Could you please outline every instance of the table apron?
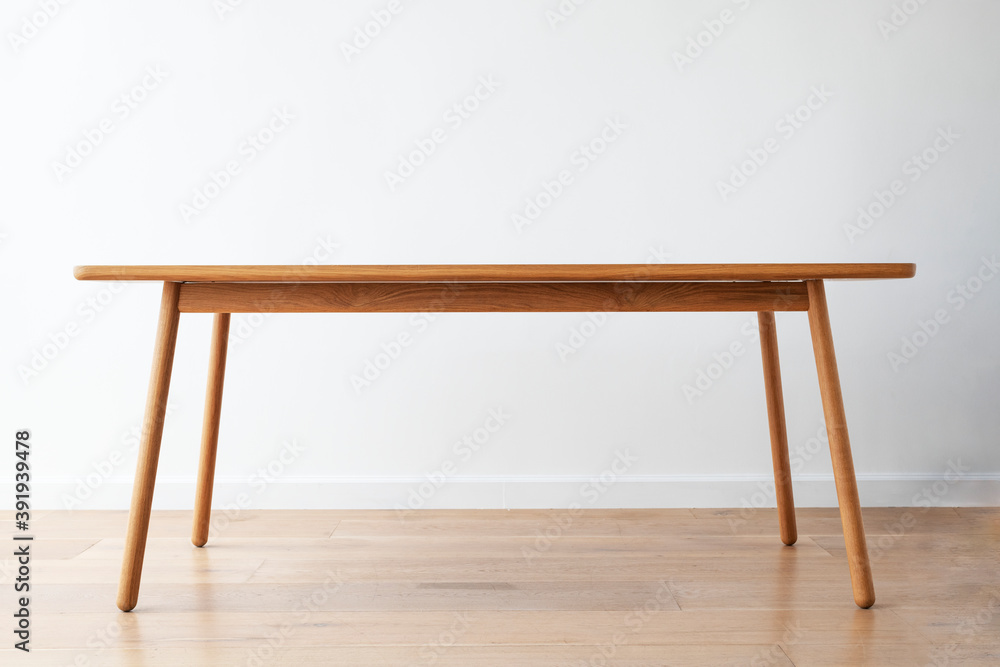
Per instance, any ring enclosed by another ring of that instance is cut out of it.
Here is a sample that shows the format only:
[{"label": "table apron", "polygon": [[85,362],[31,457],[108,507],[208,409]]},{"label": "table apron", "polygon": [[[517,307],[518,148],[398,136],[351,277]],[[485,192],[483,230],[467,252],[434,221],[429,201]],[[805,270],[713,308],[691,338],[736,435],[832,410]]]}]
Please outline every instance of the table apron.
[{"label": "table apron", "polygon": [[345,283],[235,283],[181,282],[178,306],[180,312],[226,313],[391,312],[694,312],[702,311],[729,312],[808,311],[810,298],[804,281],[758,282],[672,282],[627,281],[623,282],[438,282],[416,283],[355,282]]}]

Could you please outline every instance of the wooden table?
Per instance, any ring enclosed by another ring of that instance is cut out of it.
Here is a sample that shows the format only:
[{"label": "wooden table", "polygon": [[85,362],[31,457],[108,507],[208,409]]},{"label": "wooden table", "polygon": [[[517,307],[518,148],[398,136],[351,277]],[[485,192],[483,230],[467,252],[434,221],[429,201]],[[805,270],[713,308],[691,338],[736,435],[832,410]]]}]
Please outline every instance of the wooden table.
[{"label": "wooden table", "polygon": [[182,312],[215,313],[213,326],[192,541],[199,548],[208,538],[230,314],[273,312],[592,312],[744,311],[758,314],[780,533],[783,544],[792,545],[797,539],[774,316],[774,311],[804,311],[808,314],[855,602],[861,608],[871,607],[875,598],[824,286],[826,280],[911,278],[915,273],[915,264],[882,263],[874,264],[498,265],[284,266],[78,266],[73,273],[80,280],[163,281],[163,291],[117,600],[120,610],[131,611],[137,602],[179,317]]}]

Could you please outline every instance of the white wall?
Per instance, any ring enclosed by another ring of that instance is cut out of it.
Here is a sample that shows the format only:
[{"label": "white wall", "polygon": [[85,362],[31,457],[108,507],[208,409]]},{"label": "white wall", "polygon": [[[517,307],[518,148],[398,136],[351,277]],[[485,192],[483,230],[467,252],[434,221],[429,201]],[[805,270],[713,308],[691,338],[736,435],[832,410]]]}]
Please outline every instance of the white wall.
[{"label": "white wall", "polygon": [[[349,59],[342,46],[390,3],[244,0],[153,3],[7,1],[1,10],[0,303],[3,312],[0,405],[4,507],[12,505],[13,432],[31,428],[37,507],[126,508],[135,460],[134,439],[144,403],[160,287],[76,282],[73,264],[454,263],[914,261],[916,280],[831,283],[828,293],[863,503],[996,504],[1000,496],[998,331],[1000,291],[996,262],[1000,243],[1000,40],[1000,4],[987,0],[810,2],[589,0],[558,21],[571,2],[401,0],[389,24]],[[615,314],[591,331],[586,314],[441,316],[424,328],[408,315],[277,315],[261,321],[235,315],[218,466],[217,505],[241,499],[246,507],[394,507],[447,464],[456,473],[423,504],[436,507],[615,506],[732,506],[772,502],[768,434],[753,314]],[[211,317],[182,317],[156,497],[156,507],[191,507]],[[820,440],[822,417],[806,316],[778,315],[789,434],[800,505],[834,504],[828,452]],[[370,386],[356,392],[350,379],[403,331],[414,339]],[[445,139],[403,183],[391,189],[384,174],[438,128]],[[573,182],[527,226],[511,220],[563,169]],[[686,398],[684,390],[736,341],[746,348],[701,397]],[[467,461],[452,444],[486,424],[492,408],[510,417]],[[718,183],[765,145],[775,152],[734,193],[720,194]],[[240,171],[195,215],[183,211],[231,160]],[[848,228],[898,178],[896,201],[865,229]],[[591,163],[577,152],[610,124],[608,149]],[[557,348],[583,327],[593,334],[577,352],[562,359]],[[482,99],[460,124],[448,110],[477,91]],[[608,489],[582,485],[614,465],[620,474]],[[260,151],[244,142],[270,125],[277,130]],[[919,328],[938,313],[945,320],[929,338]],[[926,150],[935,162],[923,171],[911,161]],[[920,343],[902,365],[903,338]],[[254,475],[271,464],[273,484]]]}]

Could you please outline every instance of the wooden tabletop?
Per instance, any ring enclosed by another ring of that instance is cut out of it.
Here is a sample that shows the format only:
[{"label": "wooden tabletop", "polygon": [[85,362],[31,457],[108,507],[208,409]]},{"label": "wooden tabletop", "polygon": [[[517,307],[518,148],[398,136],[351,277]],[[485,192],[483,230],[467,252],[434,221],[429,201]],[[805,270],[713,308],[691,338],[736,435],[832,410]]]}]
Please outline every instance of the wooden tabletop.
[{"label": "wooden tabletop", "polygon": [[149,265],[81,266],[74,267],[74,276],[80,280],[154,281],[178,282],[540,282],[663,281],[792,281],[828,279],[893,279],[910,278],[915,275],[915,263],[780,263],[776,264],[617,264],[419,265]]}]

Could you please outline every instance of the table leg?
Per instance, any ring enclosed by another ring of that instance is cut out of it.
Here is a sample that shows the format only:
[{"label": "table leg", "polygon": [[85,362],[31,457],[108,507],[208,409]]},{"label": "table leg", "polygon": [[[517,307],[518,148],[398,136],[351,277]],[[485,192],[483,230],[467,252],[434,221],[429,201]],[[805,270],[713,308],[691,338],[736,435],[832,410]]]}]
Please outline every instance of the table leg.
[{"label": "table leg", "polygon": [[823,280],[809,280],[807,284],[809,299],[808,315],[828,435],[829,444],[854,596],[857,606],[868,609],[874,604],[875,596],[858,492],[835,353]]},{"label": "table leg", "polygon": [[180,283],[164,282],[151,374],[140,441],[136,475],[134,484],[117,599],[117,606],[123,611],[129,611],[136,607],[149,522],[158,460],[180,313],[178,306]]},{"label": "table leg", "polygon": [[196,495],[192,542],[196,546],[201,547],[205,545],[209,536],[214,478],[219,431],[230,320],[230,313],[216,313],[214,317],[203,423],[201,450]]},{"label": "table leg", "polygon": [[764,380],[770,435],[777,507],[781,540],[785,545],[793,545],[797,539],[797,532],[785,419],[774,312],[758,312],[760,340],[763,362]]}]

